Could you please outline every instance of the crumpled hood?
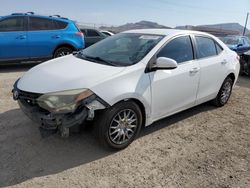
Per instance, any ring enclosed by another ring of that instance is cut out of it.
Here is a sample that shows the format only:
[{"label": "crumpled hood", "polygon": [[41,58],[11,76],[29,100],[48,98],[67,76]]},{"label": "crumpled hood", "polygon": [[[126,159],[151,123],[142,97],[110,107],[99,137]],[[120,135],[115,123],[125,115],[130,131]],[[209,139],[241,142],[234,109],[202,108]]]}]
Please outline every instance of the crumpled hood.
[{"label": "crumpled hood", "polygon": [[100,64],[87,61],[76,57],[72,55],[67,56],[51,60],[45,63],[43,63],[31,69],[21,77],[17,85],[18,89],[28,92],[39,93],[45,93],[75,89],[87,88],[90,89],[96,85],[123,71],[126,67],[117,67]]}]

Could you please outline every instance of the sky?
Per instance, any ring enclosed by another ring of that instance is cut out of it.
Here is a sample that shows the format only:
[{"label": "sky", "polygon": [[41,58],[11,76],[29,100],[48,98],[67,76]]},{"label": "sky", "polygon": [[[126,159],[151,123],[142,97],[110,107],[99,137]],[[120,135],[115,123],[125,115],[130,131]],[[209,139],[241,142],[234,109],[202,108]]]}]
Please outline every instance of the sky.
[{"label": "sky", "polygon": [[[172,27],[183,25],[198,25],[237,22],[244,26],[247,12],[250,12],[250,0],[87,0],[41,0],[42,1],[34,0],[0,0],[1,4],[0,9],[0,16],[8,15],[15,12],[25,12],[32,11],[38,14],[49,15],[59,14],[82,23],[101,25],[116,26],[127,23],[136,22],[143,20],[157,22],[160,24]],[[250,28],[250,17],[249,19],[248,28]]]}]

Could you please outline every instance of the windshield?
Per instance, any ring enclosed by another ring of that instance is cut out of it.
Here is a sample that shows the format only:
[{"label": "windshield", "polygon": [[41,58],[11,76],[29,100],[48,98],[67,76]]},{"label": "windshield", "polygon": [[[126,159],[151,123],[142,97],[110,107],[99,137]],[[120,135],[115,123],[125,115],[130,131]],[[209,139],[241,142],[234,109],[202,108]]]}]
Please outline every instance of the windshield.
[{"label": "windshield", "polygon": [[225,37],[223,38],[222,39],[222,40],[225,44],[230,45],[238,45],[239,43],[239,39],[234,37]]},{"label": "windshield", "polygon": [[112,36],[93,45],[81,51],[77,56],[77,57],[98,63],[102,63],[111,65],[116,66],[127,66],[132,65],[137,63],[145,57],[156,45],[164,36],[158,35],[141,34],[131,33],[121,33],[116,35]]}]

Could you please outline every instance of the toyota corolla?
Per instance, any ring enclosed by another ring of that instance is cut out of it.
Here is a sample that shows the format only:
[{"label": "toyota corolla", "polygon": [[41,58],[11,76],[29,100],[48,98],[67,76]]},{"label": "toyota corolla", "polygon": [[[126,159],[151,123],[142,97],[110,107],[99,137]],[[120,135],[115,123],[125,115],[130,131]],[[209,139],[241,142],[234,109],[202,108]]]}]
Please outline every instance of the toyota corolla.
[{"label": "toyota corolla", "polygon": [[26,73],[14,84],[13,95],[19,104],[24,113],[40,125],[43,129],[58,130],[65,137],[69,136],[70,130],[75,127],[84,125],[87,121],[93,121],[94,129],[103,145],[116,149],[122,149],[128,146],[138,135],[142,126],[147,126],[158,120],[205,102],[211,101],[218,107],[224,106],[228,102],[234,85],[238,77],[240,65],[238,55],[217,38],[203,32],[157,29],[149,29],[147,30],[137,30],[129,31],[115,35],[77,53],[43,63],[33,68]]}]

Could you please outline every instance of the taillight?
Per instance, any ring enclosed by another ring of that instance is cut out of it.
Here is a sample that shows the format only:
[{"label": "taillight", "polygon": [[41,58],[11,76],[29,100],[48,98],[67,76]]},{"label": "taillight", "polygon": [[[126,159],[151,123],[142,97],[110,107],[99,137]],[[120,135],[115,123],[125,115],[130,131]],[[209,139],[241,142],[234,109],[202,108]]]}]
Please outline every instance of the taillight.
[{"label": "taillight", "polygon": [[85,35],[81,32],[76,32],[75,35],[82,37]]}]

